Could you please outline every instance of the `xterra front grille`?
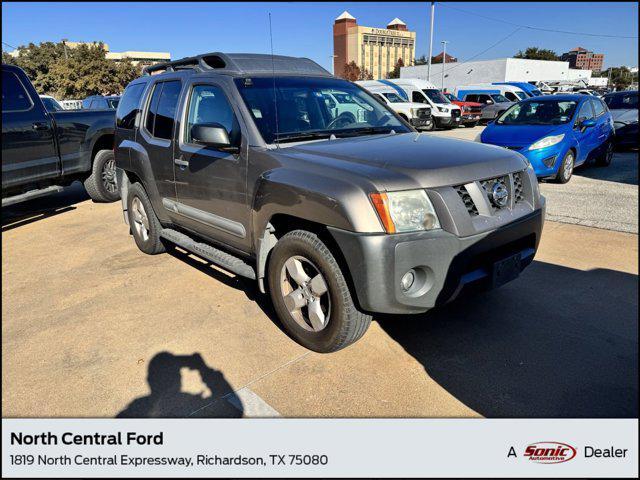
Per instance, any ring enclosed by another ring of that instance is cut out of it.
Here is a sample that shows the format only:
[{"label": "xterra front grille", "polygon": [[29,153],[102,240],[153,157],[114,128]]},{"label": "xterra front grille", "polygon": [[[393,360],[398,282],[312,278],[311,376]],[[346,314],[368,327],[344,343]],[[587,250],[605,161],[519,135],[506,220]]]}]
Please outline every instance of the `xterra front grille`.
[{"label": "xterra front grille", "polygon": [[476,206],[466,188],[463,184],[458,186],[454,187],[465,206],[469,214],[469,215],[476,216],[478,215],[478,211]]},{"label": "xterra front grille", "polygon": [[[481,208],[473,200],[468,190],[466,185],[458,185],[453,187],[462,201],[466,209],[470,216],[478,216],[482,210],[486,216],[514,206],[525,201],[524,176],[524,172],[520,171],[512,174],[479,181],[468,187],[476,189],[479,188],[486,201]],[[501,204],[496,197],[501,192],[508,192],[506,203]],[[495,188],[497,183],[503,188]],[[512,182],[510,186],[510,177],[512,177]]]},{"label": "xterra front grille", "polygon": [[513,174],[514,190],[514,200],[516,204],[524,200],[523,191],[523,183],[522,176],[523,172],[517,172]]}]

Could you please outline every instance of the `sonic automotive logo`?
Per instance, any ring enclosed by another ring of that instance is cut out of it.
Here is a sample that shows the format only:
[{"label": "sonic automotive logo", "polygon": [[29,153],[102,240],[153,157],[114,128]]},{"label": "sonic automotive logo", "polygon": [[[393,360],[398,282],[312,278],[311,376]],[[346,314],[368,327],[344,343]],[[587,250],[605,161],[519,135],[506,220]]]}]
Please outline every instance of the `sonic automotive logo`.
[{"label": "sonic automotive logo", "polygon": [[575,458],[577,451],[573,446],[563,443],[557,442],[545,441],[531,444],[526,447],[524,455],[529,460],[538,463],[553,464],[566,462]]}]

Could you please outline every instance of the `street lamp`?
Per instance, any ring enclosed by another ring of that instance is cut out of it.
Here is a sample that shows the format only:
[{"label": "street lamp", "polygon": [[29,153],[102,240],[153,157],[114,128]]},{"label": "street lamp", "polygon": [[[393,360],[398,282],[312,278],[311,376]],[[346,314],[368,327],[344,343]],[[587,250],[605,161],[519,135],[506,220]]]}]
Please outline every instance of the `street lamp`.
[{"label": "street lamp", "polygon": [[335,68],[334,63],[334,59],[338,57],[337,55],[330,55],[329,57],[331,60],[331,72],[335,77],[335,71],[334,73]]},{"label": "street lamp", "polygon": [[441,84],[442,82],[441,89],[444,90],[445,69],[446,61],[446,44],[450,42],[448,41],[444,40],[440,42],[443,46],[443,52],[442,67],[442,71],[441,75],[442,77]]}]

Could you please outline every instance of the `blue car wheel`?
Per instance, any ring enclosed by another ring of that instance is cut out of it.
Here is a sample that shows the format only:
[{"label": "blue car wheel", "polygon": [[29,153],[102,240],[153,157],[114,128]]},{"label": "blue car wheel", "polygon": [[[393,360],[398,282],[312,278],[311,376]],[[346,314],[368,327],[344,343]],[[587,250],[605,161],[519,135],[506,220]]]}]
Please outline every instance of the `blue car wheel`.
[{"label": "blue car wheel", "polygon": [[560,165],[559,164],[558,172],[554,178],[554,182],[563,184],[567,183],[570,179],[572,175],[575,162],[575,155],[573,150],[569,150],[565,155]]}]

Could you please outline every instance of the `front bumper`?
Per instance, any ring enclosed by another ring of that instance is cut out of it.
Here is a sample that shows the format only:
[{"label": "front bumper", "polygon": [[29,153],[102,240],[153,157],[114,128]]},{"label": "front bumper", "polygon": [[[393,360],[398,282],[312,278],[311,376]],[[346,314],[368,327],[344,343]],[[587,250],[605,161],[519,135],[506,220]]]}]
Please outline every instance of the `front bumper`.
[{"label": "front bumper", "polygon": [[615,140],[616,145],[623,146],[638,146],[639,142],[638,137],[638,124],[636,121],[635,123],[623,124],[619,122],[614,123],[615,127]]},{"label": "front bumper", "polygon": [[410,122],[412,126],[418,129],[423,128],[429,128],[433,121],[431,117],[425,118],[415,118],[415,117],[410,119]]},{"label": "front bumper", "polygon": [[436,127],[440,128],[445,127],[454,127],[460,124],[461,120],[461,117],[445,116],[432,116],[435,123]]},{"label": "front bumper", "polygon": [[[544,202],[541,208],[511,223],[488,232],[467,237],[458,237],[443,230],[390,235],[378,234],[360,234],[333,228],[329,229],[341,250],[348,266],[360,306],[366,311],[384,313],[420,313],[453,299],[465,288],[492,288],[492,267],[497,261],[519,254],[522,269],[532,261],[538,246],[544,219]],[[402,292],[400,285],[401,278],[410,269],[418,270],[421,283],[415,291],[408,294]]]},{"label": "front bumper", "polygon": [[549,147],[536,150],[529,150],[528,145],[521,148],[519,152],[527,158],[531,164],[537,177],[546,177],[556,175],[570,146],[564,142],[560,142],[559,144]]}]

